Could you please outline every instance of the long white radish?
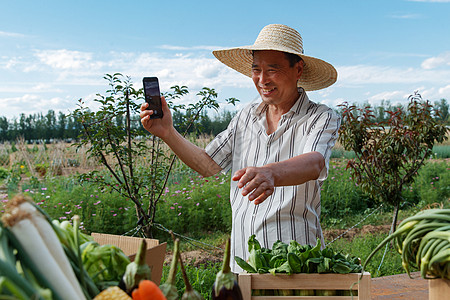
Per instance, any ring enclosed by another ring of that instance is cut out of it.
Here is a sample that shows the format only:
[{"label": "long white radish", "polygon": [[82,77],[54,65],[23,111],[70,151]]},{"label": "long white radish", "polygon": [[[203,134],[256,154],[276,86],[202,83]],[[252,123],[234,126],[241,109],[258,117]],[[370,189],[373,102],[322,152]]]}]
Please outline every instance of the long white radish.
[{"label": "long white radish", "polygon": [[85,299],[85,297],[80,298],[72,285],[62,271],[42,239],[38,231],[29,218],[23,218],[11,226],[10,229],[21,244],[23,248],[36,266],[52,285],[53,289],[65,299],[70,300],[74,300]]},{"label": "long white radish", "polygon": [[51,254],[54,258],[63,272],[74,288],[78,295],[79,299],[84,299],[85,297],[79,283],[67,257],[62,247],[58,237],[54,231],[52,227],[42,214],[30,203],[25,200],[17,206],[22,211],[29,213],[31,217],[30,219],[38,231],[42,239],[46,245]]}]

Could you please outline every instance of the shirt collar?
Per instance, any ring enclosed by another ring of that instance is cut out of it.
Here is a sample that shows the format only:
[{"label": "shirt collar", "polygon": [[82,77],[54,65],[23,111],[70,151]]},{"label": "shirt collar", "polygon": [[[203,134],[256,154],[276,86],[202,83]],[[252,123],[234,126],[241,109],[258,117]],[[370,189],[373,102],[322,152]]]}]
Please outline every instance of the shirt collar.
[{"label": "shirt collar", "polygon": [[[286,114],[292,114],[290,113],[299,114],[301,110],[302,104],[307,102],[309,100],[307,95],[305,91],[302,87],[298,87],[299,97],[294,104]],[[269,105],[261,101],[261,103],[255,107],[254,111],[254,115],[258,117],[262,117],[264,112],[266,112],[268,106]]]}]

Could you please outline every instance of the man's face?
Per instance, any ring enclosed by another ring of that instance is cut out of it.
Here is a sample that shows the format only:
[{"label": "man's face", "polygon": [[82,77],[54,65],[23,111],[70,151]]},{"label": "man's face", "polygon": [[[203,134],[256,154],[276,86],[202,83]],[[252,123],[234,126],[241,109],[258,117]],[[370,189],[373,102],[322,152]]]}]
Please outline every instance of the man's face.
[{"label": "man's face", "polygon": [[300,77],[303,70],[303,61],[298,62],[292,67],[290,66],[289,61],[283,52],[268,50],[262,51],[255,51],[253,56],[252,73],[252,78],[255,85],[264,102],[271,104],[278,105],[291,102],[296,100],[298,96],[297,87],[297,82]]}]

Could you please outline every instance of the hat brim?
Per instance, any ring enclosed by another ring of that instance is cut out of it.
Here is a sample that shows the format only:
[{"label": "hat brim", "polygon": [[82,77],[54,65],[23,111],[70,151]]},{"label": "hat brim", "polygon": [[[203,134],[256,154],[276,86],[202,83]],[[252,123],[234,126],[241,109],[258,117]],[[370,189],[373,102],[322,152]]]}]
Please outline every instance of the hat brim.
[{"label": "hat brim", "polygon": [[332,65],[320,59],[294,52],[290,48],[279,46],[275,49],[270,46],[265,47],[260,45],[256,46],[253,45],[236,48],[232,48],[213,51],[213,55],[220,61],[229,67],[249,77],[252,76],[251,72],[253,60],[252,51],[259,50],[272,50],[290,53],[300,56],[304,60],[305,64],[303,72],[299,80],[297,85],[308,91],[320,90],[329,86],[336,82],[337,78],[337,71]]}]

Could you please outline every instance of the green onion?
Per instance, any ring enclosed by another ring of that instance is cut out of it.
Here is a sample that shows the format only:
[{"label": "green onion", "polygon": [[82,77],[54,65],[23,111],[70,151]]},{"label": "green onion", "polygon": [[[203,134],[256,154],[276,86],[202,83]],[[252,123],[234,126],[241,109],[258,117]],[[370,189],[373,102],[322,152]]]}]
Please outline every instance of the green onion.
[{"label": "green onion", "polygon": [[410,266],[414,267],[419,269],[422,277],[426,279],[443,278],[450,279],[450,209],[430,209],[419,212],[415,215],[405,219],[399,225],[396,231],[383,240],[369,255],[363,266],[363,270],[378,250],[394,239],[396,249],[401,256],[403,269],[404,268],[410,276]]}]

